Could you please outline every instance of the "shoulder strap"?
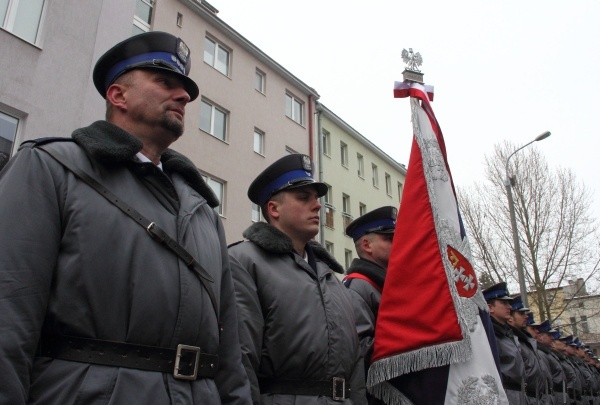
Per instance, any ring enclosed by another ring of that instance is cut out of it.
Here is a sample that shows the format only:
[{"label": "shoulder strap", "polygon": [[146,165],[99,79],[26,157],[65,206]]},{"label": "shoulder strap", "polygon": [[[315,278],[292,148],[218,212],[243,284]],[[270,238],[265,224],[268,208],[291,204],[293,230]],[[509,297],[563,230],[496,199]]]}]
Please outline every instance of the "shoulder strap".
[{"label": "shoulder strap", "polygon": [[214,281],[207,271],[201,266],[187,250],[171,237],[155,223],[149,220],[132,207],[119,198],[89,175],[70,162],[63,156],[59,152],[47,149],[40,145],[36,146],[47,153],[58,162],[76,175],[79,179],[83,181],[145,229],[151,237],[176,254],[198,277],[202,285],[208,293],[218,320],[219,320],[219,315],[217,303],[215,295],[210,283],[214,283]]},{"label": "shoulder strap", "polygon": [[382,288],[379,286],[368,277],[366,275],[359,273],[353,273],[346,275],[343,280],[343,282],[346,286],[350,285],[345,282],[350,279],[355,279],[353,278],[361,279],[369,283],[381,293],[382,293]]}]

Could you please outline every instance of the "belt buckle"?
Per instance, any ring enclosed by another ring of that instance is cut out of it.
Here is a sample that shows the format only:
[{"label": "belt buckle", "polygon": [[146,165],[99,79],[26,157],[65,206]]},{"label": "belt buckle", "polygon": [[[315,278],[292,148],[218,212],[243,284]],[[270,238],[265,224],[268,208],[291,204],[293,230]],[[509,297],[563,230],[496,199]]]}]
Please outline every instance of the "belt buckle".
[{"label": "belt buckle", "polygon": [[[179,344],[177,347],[176,354],[174,369],[173,374],[175,379],[190,380],[196,380],[197,376],[198,366],[200,354],[200,347]],[[183,359],[182,361],[182,357],[191,354],[193,357],[193,368],[192,363],[188,363],[187,365],[194,369],[193,372],[188,374],[180,372],[185,362],[190,360]]]},{"label": "belt buckle", "polygon": [[340,377],[333,377],[332,382],[332,397],[334,401],[343,401],[346,399],[345,396],[345,379]]}]

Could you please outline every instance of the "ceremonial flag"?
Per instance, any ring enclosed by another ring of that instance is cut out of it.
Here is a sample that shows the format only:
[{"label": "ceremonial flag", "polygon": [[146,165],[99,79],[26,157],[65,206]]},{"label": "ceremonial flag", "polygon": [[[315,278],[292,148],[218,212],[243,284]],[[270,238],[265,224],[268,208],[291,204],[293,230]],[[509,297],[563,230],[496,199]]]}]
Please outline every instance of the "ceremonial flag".
[{"label": "ceremonial flag", "polygon": [[373,361],[368,374],[367,387],[372,394],[390,405],[403,404],[427,405],[448,404],[507,404],[495,358],[495,339],[491,326],[487,305],[479,288],[474,270],[470,263],[471,253],[460,215],[441,130],[432,110],[428,93],[433,94],[433,88],[414,83],[396,82],[394,92],[395,97],[410,97],[414,135],[403,195],[398,214],[392,249],[376,325]]}]

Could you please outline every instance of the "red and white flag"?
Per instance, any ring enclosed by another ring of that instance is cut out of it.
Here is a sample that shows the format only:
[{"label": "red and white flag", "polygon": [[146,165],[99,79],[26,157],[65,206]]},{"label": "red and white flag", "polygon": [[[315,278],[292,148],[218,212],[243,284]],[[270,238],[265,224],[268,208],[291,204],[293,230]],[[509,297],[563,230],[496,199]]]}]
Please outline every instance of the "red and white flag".
[{"label": "red and white flag", "polygon": [[398,214],[394,239],[376,325],[373,362],[369,370],[367,386],[371,393],[390,405],[403,404],[508,404],[495,360],[495,338],[490,325],[488,307],[479,288],[474,270],[470,263],[471,253],[460,215],[442,133],[430,104],[433,88],[414,83],[396,82],[394,92],[395,97],[410,97],[414,135],[403,195]]}]

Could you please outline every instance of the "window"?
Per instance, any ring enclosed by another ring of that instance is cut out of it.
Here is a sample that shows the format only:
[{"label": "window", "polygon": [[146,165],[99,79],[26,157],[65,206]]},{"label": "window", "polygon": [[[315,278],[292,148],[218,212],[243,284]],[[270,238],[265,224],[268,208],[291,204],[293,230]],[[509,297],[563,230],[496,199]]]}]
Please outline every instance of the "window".
[{"label": "window", "polygon": [[220,72],[229,77],[229,64],[230,52],[222,45],[218,43],[207,37],[205,39],[204,62],[213,67]]},{"label": "window", "polygon": [[345,249],[345,268],[347,269],[349,268],[353,258],[352,252],[351,250]]},{"label": "window", "polygon": [[399,182],[397,184],[398,191],[399,201],[401,201],[403,192],[403,183]]},{"label": "window", "polygon": [[202,177],[205,181],[210,187],[215,194],[220,204],[216,207],[214,209],[219,215],[224,216],[224,209],[225,185],[224,183],[216,179],[210,177],[206,175],[202,175]]},{"label": "window", "polygon": [[347,167],[348,167],[348,146],[344,142],[340,142],[341,154],[341,162],[342,166]]},{"label": "window", "polygon": [[177,21],[176,19],[177,26],[181,28],[183,23],[183,15],[181,13],[177,13]]},{"label": "window", "polygon": [[377,165],[373,164],[372,165],[372,179],[373,185],[374,187],[379,188],[378,175],[378,169]]},{"label": "window", "polygon": [[264,133],[261,131],[255,128],[254,131],[254,145],[253,147],[255,152],[261,155],[264,155]]},{"label": "window", "polygon": [[255,222],[260,222],[262,218],[262,215],[261,210],[259,205],[252,203],[252,221]]},{"label": "window", "polygon": [[258,69],[256,69],[255,76],[255,89],[260,92],[260,93],[265,94],[265,81],[266,77],[265,73],[264,73]]},{"label": "window", "polygon": [[361,216],[367,213],[367,209],[365,204],[361,203],[359,203],[359,216]]},{"label": "window", "polygon": [[334,244],[332,242],[326,241],[325,242],[325,247],[327,251],[330,255],[334,256]]},{"label": "window", "polygon": [[332,197],[332,187],[329,185],[327,185],[327,193],[323,197],[324,204],[325,210],[325,226],[334,229],[334,212],[335,210],[333,206]]},{"label": "window", "polygon": [[586,315],[582,315],[581,318],[581,325],[582,333],[590,333]]},{"label": "window", "polygon": [[572,332],[573,335],[578,335],[577,321],[575,317],[570,317],[570,320]]},{"label": "window", "polygon": [[322,138],[322,142],[323,154],[329,156],[330,156],[331,151],[330,134],[327,130],[323,130]]},{"label": "window", "polygon": [[363,156],[359,153],[357,153],[357,158],[358,172],[358,176],[362,178],[364,178],[364,160]]},{"label": "window", "polygon": [[385,173],[385,179],[386,193],[390,196],[392,195],[391,176],[387,173]]},{"label": "window", "polygon": [[227,113],[211,104],[207,100],[202,100],[200,112],[200,129],[210,134],[223,141],[226,141],[227,117]]},{"label": "window", "polygon": [[294,97],[286,93],[285,106],[286,116],[290,118],[296,122],[301,125],[303,124],[303,104]]},{"label": "window", "polygon": [[41,24],[43,11],[46,2],[43,0],[0,0],[0,21],[2,28],[27,41],[34,44],[39,43],[39,29]]},{"label": "window", "polygon": [[0,171],[4,167],[10,158],[17,133],[17,131],[19,124],[19,119],[4,113],[0,111]]},{"label": "window", "polygon": [[[133,28],[132,35],[136,35],[142,33],[150,31],[151,25],[152,13],[154,4],[154,0],[136,0],[136,7],[133,24]],[[180,21],[179,16],[177,21],[179,26]]]},{"label": "window", "polygon": [[344,194],[342,196],[342,208],[343,226],[344,230],[345,230],[352,220],[352,218],[350,208],[350,198],[348,195]]}]

